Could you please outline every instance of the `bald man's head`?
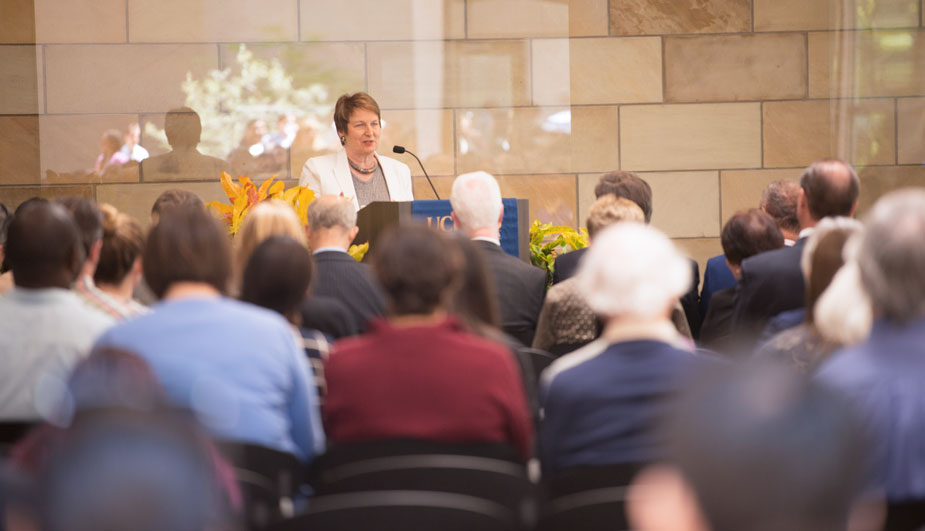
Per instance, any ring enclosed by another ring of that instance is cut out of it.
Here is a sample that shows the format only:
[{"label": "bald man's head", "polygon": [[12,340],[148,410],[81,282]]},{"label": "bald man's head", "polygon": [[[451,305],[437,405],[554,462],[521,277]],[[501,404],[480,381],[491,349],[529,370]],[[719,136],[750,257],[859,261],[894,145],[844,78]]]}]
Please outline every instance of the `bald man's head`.
[{"label": "bald man's head", "polygon": [[804,170],[800,180],[800,185],[803,191],[809,214],[817,221],[825,217],[842,216],[850,217],[853,213],[858,199],[860,184],[858,176],[853,168],[845,162],[835,159],[824,159],[814,163]]},{"label": "bald man's head", "polygon": [[75,278],[83,258],[81,238],[75,223],[69,213],[60,205],[43,200],[36,200],[23,205],[16,211],[8,227],[6,247],[6,257],[13,273],[15,284],[20,287],[33,289],[55,287],[68,288]]}]

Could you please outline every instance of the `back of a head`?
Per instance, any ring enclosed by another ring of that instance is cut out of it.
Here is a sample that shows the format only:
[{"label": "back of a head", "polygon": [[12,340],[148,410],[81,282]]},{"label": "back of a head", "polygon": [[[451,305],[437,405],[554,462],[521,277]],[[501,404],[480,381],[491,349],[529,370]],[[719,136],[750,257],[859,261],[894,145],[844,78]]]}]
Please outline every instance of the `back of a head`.
[{"label": "back of a head", "polygon": [[64,415],[98,410],[127,409],[142,411],[151,411],[166,404],[166,398],[160,383],[145,360],[132,352],[112,347],[97,347],[76,365],[71,374],[68,383],[69,392]]},{"label": "back of a head", "polygon": [[605,194],[597,199],[591,206],[586,223],[589,235],[592,238],[603,229],[618,222],[625,221],[645,222],[645,215],[639,206],[629,199],[615,196],[611,194]]},{"label": "back of a head", "polygon": [[307,240],[304,228],[292,207],[279,199],[271,199],[260,203],[249,212],[242,223],[234,242],[237,271],[242,272],[255,248],[268,237],[275,236],[287,236],[307,247]]},{"label": "back of a head", "polygon": [[379,239],[373,251],[372,264],[375,275],[386,296],[390,312],[393,316],[416,315],[429,315],[446,307],[461,278],[462,259],[457,248],[440,232],[419,224],[389,228]]},{"label": "back of a head", "polygon": [[227,525],[226,511],[209,457],[191,427],[173,417],[141,412],[120,412],[94,417],[76,425],[71,429],[65,442],[53,455],[39,480],[37,492],[39,528],[45,531],[161,531],[169,529],[179,531],[203,531]]},{"label": "back of a head", "polygon": [[311,256],[305,245],[286,235],[269,237],[260,243],[252,253],[243,272],[241,299],[256,305],[276,311],[291,321],[298,313],[299,305],[304,300],[310,284],[312,267]]},{"label": "back of a head", "polygon": [[860,181],[853,167],[845,162],[834,159],[826,159],[815,162],[805,169],[800,179],[800,185],[805,195],[807,207],[811,216],[816,220],[832,216],[851,216],[859,195]]},{"label": "back of a head", "polygon": [[99,207],[103,215],[103,244],[100,252],[100,256],[94,276],[94,281],[99,284],[119,285],[131,270],[137,258],[141,256],[144,249],[145,239],[143,229],[133,218],[119,211],[112,205],[104,204]]},{"label": "back of a head", "polygon": [[77,197],[65,197],[55,201],[63,206],[69,211],[79,230],[85,257],[89,256],[92,246],[97,242],[102,239],[103,233],[102,220],[102,214],[99,208],[95,202],[85,198]]},{"label": "back of a head", "polygon": [[226,292],[231,270],[231,255],[229,238],[218,222],[202,209],[194,207],[179,207],[174,209],[151,230],[146,243],[143,266],[145,279],[156,296],[161,299],[173,283],[180,282],[194,282],[208,284],[222,293]]},{"label": "back of a head", "polygon": [[845,262],[843,250],[847,241],[855,235],[863,231],[863,224],[855,219],[844,217],[827,217],[820,221],[813,232],[807,239],[802,252],[801,261],[801,266],[806,288],[806,298],[807,320],[812,322],[815,304],[821,295],[828,287],[835,275]]},{"label": "back of a head", "polygon": [[583,260],[578,273],[578,288],[593,311],[606,317],[631,316],[648,319],[666,317],[672,304],[689,289],[691,278],[691,268],[687,259],[679,253],[669,238],[656,229],[639,223],[617,223],[599,233]]},{"label": "back of a head", "polygon": [[196,207],[204,209],[205,207],[201,199],[195,194],[186,190],[178,189],[168,189],[159,195],[152,206],[151,213],[152,223],[156,224],[163,215],[168,211],[177,207]]},{"label": "back of a head", "polygon": [[857,258],[862,282],[871,299],[875,316],[900,325],[925,317],[925,220],[925,190],[917,188],[894,191],[879,199],[866,218],[865,232]]},{"label": "back of a head", "polygon": [[731,216],[724,226],[721,235],[721,242],[725,256],[731,264],[738,265],[745,259],[763,252],[784,247],[784,238],[774,219],[766,213],[758,209],[750,209],[737,212]]},{"label": "back of a head", "polygon": [[499,185],[493,176],[483,171],[461,174],[455,179],[452,186],[450,200],[454,214],[461,224],[463,230],[472,231],[497,228],[502,211],[502,199]]},{"label": "back of a head", "polygon": [[651,222],[652,210],[652,193],[650,185],[633,172],[623,171],[614,171],[601,176],[594,190],[595,197],[599,198],[608,194],[628,199],[638,205],[644,214],[646,223]]},{"label": "back of a head", "polygon": [[857,422],[848,405],[832,392],[778,364],[716,365],[683,395],[667,425],[666,435],[671,442],[673,463],[693,490],[701,513],[711,531],[816,531],[845,529],[851,506],[862,487],[864,445]]},{"label": "back of a head", "polygon": [[309,204],[307,211],[307,225],[310,231],[315,231],[336,228],[348,232],[356,226],[357,218],[357,213],[351,201],[339,196],[331,195],[326,195],[317,198]]},{"label": "back of a head", "polygon": [[165,117],[165,122],[164,129],[169,145],[173,148],[192,148],[199,144],[201,136],[202,126],[200,117],[194,110],[188,107],[182,107],[168,111]]},{"label": "back of a head", "polygon": [[7,239],[5,247],[5,258],[13,272],[15,285],[28,288],[67,287],[75,278],[83,257],[81,237],[72,217],[61,205],[44,200],[32,200],[18,207],[7,227]]},{"label": "back of a head", "polygon": [[797,216],[797,206],[800,190],[800,185],[797,181],[781,179],[771,183],[763,190],[760,202],[760,208],[772,217],[781,229],[796,233],[800,231],[799,220]]}]

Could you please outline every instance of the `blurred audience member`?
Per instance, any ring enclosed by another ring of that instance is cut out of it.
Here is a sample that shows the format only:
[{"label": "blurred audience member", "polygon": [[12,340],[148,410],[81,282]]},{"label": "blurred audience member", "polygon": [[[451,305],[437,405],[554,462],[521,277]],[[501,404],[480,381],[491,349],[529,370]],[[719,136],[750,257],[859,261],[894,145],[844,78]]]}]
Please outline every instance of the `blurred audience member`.
[{"label": "blurred audience member", "polygon": [[801,263],[806,289],[806,308],[781,313],[770,321],[765,333],[769,340],[758,349],[759,355],[772,357],[791,364],[804,373],[813,372],[838,344],[827,340],[818,333],[814,323],[814,312],[817,301],[830,284],[834,276],[844,264],[843,249],[848,240],[861,232],[863,228],[861,223],[850,218],[833,217],[823,219],[808,238],[804,248]]},{"label": "blurred audience member", "polygon": [[241,276],[255,248],[268,237],[276,235],[285,235],[295,240],[306,248],[308,244],[305,230],[292,207],[279,199],[270,199],[260,203],[253,208],[244,219],[234,240],[234,262],[235,292],[240,289]]},{"label": "blurred audience member", "polygon": [[868,215],[857,258],[862,284],[870,299],[875,320],[869,337],[858,345],[835,352],[817,373],[821,381],[845,393],[861,415],[865,430],[872,440],[872,481],[874,486],[884,490],[890,502],[918,501],[920,508],[918,527],[925,524],[925,460],[922,443],[925,438],[925,389],[921,384],[921,377],[925,372],[925,229],[925,191],[918,188],[892,192],[879,199]]},{"label": "blurred audience member", "polygon": [[390,319],[373,321],[367,334],[337,342],[327,364],[328,394],[323,408],[325,426],[333,443],[344,443],[403,438],[456,443],[479,442],[505,442],[516,448],[526,460],[531,455],[532,429],[520,375],[513,359],[503,346],[467,333],[457,319],[447,315],[450,299],[461,281],[462,257],[445,236],[424,226],[414,225],[390,230],[379,239],[372,258],[376,275],[387,295]]},{"label": "blurred audience member", "polygon": [[12,289],[13,285],[13,281],[12,274],[6,263],[4,249],[6,242],[7,227],[12,217],[7,207],[0,201],[0,296]]},{"label": "blurred audience member", "polygon": [[61,205],[37,198],[20,205],[8,227],[5,253],[14,275],[15,287],[0,299],[0,391],[0,419],[33,420],[49,414],[59,398],[61,384],[77,361],[86,355],[94,340],[113,323],[112,319],[84,303],[70,288],[84,262],[81,237],[72,217]]},{"label": "blurred audience member", "polygon": [[266,237],[251,253],[243,272],[242,283],[241,300],[275,311],[287,319],[293,326],[299,330],[305,352],[312,365],[319,397],[323,398],[325,390],[324,364],[330,349],[330,345],[325,335],[317,330],[302,327],[300,307],[307,295],[312,275],[311,256],[304,243],[298,241],[287,235]]},{"label": "blurred audience member", "polygon": [[348,308],[359,332],[365,331],[370,320],[385,314],[385,303],[381,289],[373,278],[367,265],[359,263],[346,252],[359,230],[356,224],[357,214],[351,200],[336,196],[320,196],[308,206],[308,237],[315,267],[310,300],[317,296],[328,297],[336,300]]},{"label": "blurred audience member", "polygon": [[201,140],[202,125],[200,117],[194,110],[186,107],[169,110],[165,117],[164,128],[168,143],[173,148],[170,152],[150,157],[141,162],[141,180],[154,181],[168,179],[187,178],[201,180],[213,180],[229,169],[227,162],[219,158],[202,154],[196,149]]},{"label": "blurred audience member", "polygon": [[770,318],[781,312],[803,307],[805,303],[805,290],[800,264],[801,254],[807,238],[821,219],[834,216],[852,216],[856,208],[860,185],[857,174],[849,164],[835,159],[826,159],[814,163],[805,169],[800,179],[801,189],[797,207],[797,214],[801,228],[798,241],[792,246],[761,254],[743,261],[739,278],[733,322],[737,332],[747,337],[756,338]]},{"label": "blurred audience member", "polygon": [[206,212],[198,208],[176,208],[162,218],[149,234],[144,255],[144,274],[151,288],[162,301],[150,313],[117,325],[99,340],[98,345],[109,345],[134,351],[147,361],[158,376],[173,404],[193,411],[215,437],[232,442],[247,442],[294,454],[304,461],[309,461],[324,449],[324,438],[317,415],[317,400],[308,365],[287,322],[276,313],[223,297],[229,281],[231,266],[230,244],[223,228]]},{"label": "blurred audience member", "polygon": [[[732,272],[736,280],[741,277],[741,263],[745,259],[763,252],[778,249],[784,246],[784,240],[781,232],[771,216],[757,209],[736,212],[726,223],[721,234],[721,241],[727,266]],[[734,286],[717,292],[713,295],[702,326],[700,340],[703,345],[720,352],[725,352],[732,348],[737,338],[733,337],[734,328],[732,321],[737,292]]]},{"label": "blurred audience member", "polygon": [[857,420],[839,397],[781,367],[743,365],[720,365],[683,394],[664,431],[671,450],[667,461],[644,470],[634,481],[627,498],[631,523],[640,531],[672,530],[681,531],[770,531],[775,530],[803,531],[879,529],[858,518],[849,525],[849,517],[862,514],[852,510],[862,487],[864,441],[859,437]]},{"label": "blurred audience member", "polygon": [[539,316],[546,293],[546,275],[543,271],[507,254],[500,246],[500,229],[503,216],[502,198],[498,184],[494,177],[483,171],[459,175],[453,182],[450,200],[455,227],[476,243],[488,267],[490,277],[498,300],[503,330],[527,346],[532,344]]},{"label": "blurred audience member", "polygon": [[38,481],[36,500],[36,528],[46,531],[155,530],[177,529],[203,531],[235,528],[210,455],[194,427],[174,416],[149,412],[121,411],[99,415],[81,422],[71,428],[65,441],[52,455]]},{"label": "blurred audience member", "polygon": [[149,152],[139,144],[141,131],[139,124],[133,121],[128,127],[127,131],[123,136],[123,144],[120,151],[132,161],[140,162],[149,157]]},{"label": "blurred audience member", "polygon": [[96,160],[94,168],[95,173],[101,175],[109,168],[114,166],[118,167],[130,160],[129,156],[121,151],[122,143],[122,137],[121,132],[115,129],[111,129],[104,132],[101,137],[99,146],[100,152]]},{"label": "blurred audience member", "polygon": [[168,189],[159,195],[152,206],[151,213],[151,225],[157,225],[163,213],[171,209],[179,207],[183,208],[190,207],[205,209],[203,201],[195,194],[186,190],[180,189]]},{"label": "blurred audience member", "polygon": [[80,233],[84,259],[79,275],[73,287],[80,297],[88,304],[116,320],[123,318],[120,307],[111,306],[111,298],[97,287],[94,281],[94,277],[100,258],[103,242],[103,225],[102,213],[95,202],[86,198],[74,197],[67,197],[57,201],[69,211]]},{"label": "blurred audience member", "polygon": [[601,338],[555,361],[541,376],[541,396],[544,418],[540,433],[540,454],[544,470],[553,475],[575,466],[643,463],[662,457],[663,447],[651,429],[661,418],[683,375],[698,360],[692,352],[681,348],[684,343],[669,318],[673,306],[690,285],[691,265],[664,234],[648,226],[636,223],[617,223],[598,234],[577,275],[578,289],[593,310],[605,319],[605,328]]},{"label": "blurred audience member", "polygon": [[142,254],[144,247],[144,233],[140,225],[129,216],[120,212],[110,205],[104,204],[100,206],[103,217],[103,231],[102,244],[93,278],[96,289],[95,296],[98,306],[108,314],[119,320],[147,313],[147,308],[132,299],[132,294],[142,278]]},{"label": "blurred audience member", "polygon": [[276,130],[269,135],[269,141],[271,145],[278,146],[284,150],[288,150],[295,139],[299,131],[299,124],[294,114],[289,113],[279,115],[276,124]]},{"label": "blurred audience member", "polygon": [[[577,279],[571,277],[552,286],[547,293],[537,326],[537,330],[532,346],[558,355],[570,352],[596,339],[600,334],[602,325],[597,316],[577,290]],[[644,222],[644,215],[641,209],[630,200],[607,194],[596,200],[592,206],[586,224],[591,240],[604,228],[621,221]]]},{"label": "blurred audience member", "polygon": [[847,346],[854,345],[866,339],[870,333],[873,322],[873,311],[869,297],[862,284],[859,267],[857,261],[857,255],[860,239],[856,237],[845,244],[844,251],[845,264],[836,273],[829,286],[817,300],[813,314],[814,324],[820,336],[827,342]]},{"label": "blurred audience member", "polygon": [[[797,205],[800,193],[800,187],[798,182],[790,180],[777,180],[769,184],[762,193],[759,208],[774,219],[784,238],[784,245],[792,246],[798,238],[799,230],[799,221],[797,217]],[[735,286],[737,280],[726,263],[726,258],[723,254],[708,259],[705,269],[703,287],[700,300],[700,315],[705,318],[712,295],[717,291]]]},{"label": "blurred audience member", "polygon": [[[251,176],[274,172],[280,169],[280,158],[285,159],[283,150],[271,144],[266,122],[261,119],[252,119],[246,124],[243,138],[238,146],[229,153],[228,159],[231,170],[235,175]],[[278,157],[274,150],[281,152],[284,157]]]}]

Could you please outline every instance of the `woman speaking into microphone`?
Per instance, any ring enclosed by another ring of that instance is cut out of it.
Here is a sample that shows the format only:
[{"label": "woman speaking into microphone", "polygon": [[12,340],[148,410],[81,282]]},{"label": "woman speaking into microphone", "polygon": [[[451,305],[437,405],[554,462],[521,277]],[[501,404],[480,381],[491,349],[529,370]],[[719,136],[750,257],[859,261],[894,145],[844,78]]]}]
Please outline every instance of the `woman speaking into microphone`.
[{"label": "woman speaking into microphone", "polygon": [[350,95],[344,94],[335,102],[334,123],[341,143],[344,149],[335,153],[308,159],[302,171],[299,183],[313,190],[318,195],[341,195],[351,198],[355,207],[359,209],[374,201],[413,201],[412,184],[409,167],[396,160],[377,154],[381,127],[380,109],[375,100],[363,91]]}]

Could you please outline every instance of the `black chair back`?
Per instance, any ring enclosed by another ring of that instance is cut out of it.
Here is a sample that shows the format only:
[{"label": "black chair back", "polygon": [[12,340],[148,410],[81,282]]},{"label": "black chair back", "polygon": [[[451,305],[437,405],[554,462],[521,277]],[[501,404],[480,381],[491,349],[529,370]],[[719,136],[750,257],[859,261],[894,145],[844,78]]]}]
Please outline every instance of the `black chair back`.
[{"label": "black chair back", "polygon": [[303,465],[294,455],[254,444],[227,442],[219,442],[218,446],[223,455],[231,462],[244,499],[244,519],[249,529],[261,529],[274,522],[293,515],[293,499],[304,481]]},{"label": "black chair back", "polygon": [[0,423],[0,457],[7,456],[12,448],[34,427],[41,423],[37,421],[4,421]]},{"label": "black chair back", "polygon": [[547,494],[540,518],[539,531],[570,531],[574,530],[591,531],[618,531],[630,529],[625,512],[626,491],[635,475],[645,466],[641,463],[625,463],[609,465],[572,467],[543,482]]},{"label": "black chair back", "polygon": [[320,496],[312,499],[307,513],[272,526],[269,531],[434,531],[513,531],[517,530],[515,517],[505,508],[488,500],[456,493],[389,490]]}]

